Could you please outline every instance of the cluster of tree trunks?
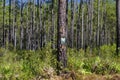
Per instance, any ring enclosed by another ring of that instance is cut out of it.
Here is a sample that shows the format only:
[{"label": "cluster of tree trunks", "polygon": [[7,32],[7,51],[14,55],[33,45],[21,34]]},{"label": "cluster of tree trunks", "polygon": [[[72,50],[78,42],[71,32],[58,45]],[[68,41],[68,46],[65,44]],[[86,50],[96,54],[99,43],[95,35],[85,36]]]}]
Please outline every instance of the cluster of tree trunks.
[{"label": "cluster of tree trunks", "polygon": [[[47,1],[45,0],[30,0],[25,3],[23,0],[20,0],[20,4],[18,0],[9,0],[9,10],[9,23],[7,24],[6,14],[7,14],[6,6],[5,4],[6,0],[3,0],[3,20],[2,33],[3,35],[1,43],[3,47],[6,47],[6,45],[13,46],[15,50],[16,49],[21,49],[34,50],[39,49],[43,47],[50,42],[51,42],[51,48],[55,49],[56,47],[57,49],[57,26],[58,6],[59,2],[54,0],[48,1],[51,3],[47,3]],[[81,48],[85,49],[86,50],[89,46],[90,48],[90,53],[92,53],[92,48],[102,46],[100,45],[108,44],[112,44],[115,42],[115,38],[113,37],[112,36],[112,30],[111,33],[109,27],[106,26],[107,19],[106,16],[107,15],[106,10],[106,0],[81,0],[79,4],[77,1],[78,0],[69,0],[71,1],[66,0],[66,5],[65,3],[66,9],[66,40],[67,46],[71,48],[75,48],[79,50]],[[97,9],[96,7],[97,5]],[[8,29],[7,27],[8,25]]]},{"label": "cluster of tree trunks", "polygon": [[[111,37],[113,33],[110,30],[109,26],[107,26],[107,20],[106,16],[107,16],[106,4],[106,0],[80,0],[80,3],[76,0],[61,0],[55,1],[57,0],[51,0],[47,2],[47,0],[28,0],[27,3],[24,3],[24,0],[20,0],[20,4],[19,5],[19,0],[9,0],[9,5],[5,5],[7,0],[3,0],[3,5],[2,31],[2,37],[1,46],[5,48],[10,48],[13,46],[14,49],[24,49],[31,50],[42,49],[46,45],[51,42],[51,48],[54,49],[58,48],[58,61],[62,63],[61,65],[66,68],[67,63],[66,50],[66,46],[72,48],[81,49],[81,48],[85,50],[89,47],[90,47],[90,52],[91,54],[94,47],[98,47],[98,51],[101,45],[108,44],[114,44],[116,39],[117,48],[116,49],[117,53],[118,53],[120,45],[120,17],[120,1],[116,0],[116,9],[117,25],[116,30],[117,34],[117,38]],[[7,16],[7,10],[6,6],[9,6],[8,12],[9,14],[9,23],[7,23],[6,14]]]}]

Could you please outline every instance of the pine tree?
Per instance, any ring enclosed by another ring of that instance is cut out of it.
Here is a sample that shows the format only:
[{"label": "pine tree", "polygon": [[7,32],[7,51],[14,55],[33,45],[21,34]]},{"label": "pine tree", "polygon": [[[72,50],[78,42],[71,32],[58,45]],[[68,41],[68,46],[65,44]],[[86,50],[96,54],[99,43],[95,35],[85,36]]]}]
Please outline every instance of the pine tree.
[{"label": "pine tree", "polygon": [[116,12],[117,24],[116,28],[117,32],[117,38],[116,41],[117,39],[116,43],[116,48],[117,46],[116,51],[118,56],[120,44],[120,0],[116,0]]},{"label": "pine tree", "polygon": [[2,41],[3,45],[1,46],[5,47],[5,4],[6,0],[3,0],[3,40]]},{"label": "pine tree", "polygon": [[8,38],[9,36],[8,40],[10,41],[8,41],[10,45],[11,41],[11,0],[9,0],[9,33]]},{"label": "pine tree", "polygon": [[20,14],[21,15],[20,18],[21,18],[20,21],[21,22],[20,29],[20,49],[24,48],[23,47],[23,1],[21,0],[21,1]]},{"label": "pine tree", "polygon": [[66,0],[59,0],[58,11],[58,33],[57,38],[58,36],[57,41],[57,48],[58,50],[57,59],[59,63],[58,64],[58,68],[60,69],[61,68],[65,68],[67,65],[67,61],[66,48]]}]

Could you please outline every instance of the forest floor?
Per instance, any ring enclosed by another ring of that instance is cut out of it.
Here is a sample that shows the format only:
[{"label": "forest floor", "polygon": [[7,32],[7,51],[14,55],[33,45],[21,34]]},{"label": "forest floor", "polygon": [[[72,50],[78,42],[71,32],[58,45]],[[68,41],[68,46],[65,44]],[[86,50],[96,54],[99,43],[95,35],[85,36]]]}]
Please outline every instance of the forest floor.
[{"label": "forest floor", "polygon": [[[106,75],[100,75],[93,74],[89,75],[78,75],[74,76],[70,75],[72,76],[68,75],[54,76],[49,79],[47,79],[48,80],[120,80],[120,74]],[[46,79],[35,79],[38,80],[46,80]]]},{"label": "forest floor", "polygon": [[54,74],[54,71],[53,73],[51,69],[51,73],[49,68],[48,70],[49,72],[47,72],[43,75],[45,76],[39,76],[32,80],[120,80],[120,74],[114,73],[116,74],[104,74],[106,75],[92,73],[90,74],[83,74],[77,73],[74,71],[63,73],[62,73],[59,75]]},{"label": "forest floor", "polygon": [[97,55],[98,51],[96,48],[94,49],[92,55],[88,52],[90,51],[88,47],[88,49],[85,53],[84,50],[80,49],[82,50],[77,51],[74,49],[68,49],[67,53],[68,59],[68,63],[66,68],[62,70],[61,69],[60,75],[57,75],[58,69],[56,68],[57,64],[56,55],[56,50],[52,50],[50,46],[46,46],[48,47],[41,49],[43,50],[32,51],[22,50],[24,51],[18,50],[16,51],[8,50],[1,48],[0,51],[0,80],[120,80],[120,59],[119,57],[115,55],[116,47],[116,45],[109,46],[107,45],[103,45],[105,46],[101,46],[100,50],[101,54],[99,56]]},{"label": "forest floor", "polygon": [[[58,76],[57,75],[49,76],[49,78],[45,78],[40,76],[33,79],[29,79],[32,80],[120,80],[120,74],[106,75],[98,75],[94,74],[86,75],[80,75],[76,74],[78,75],[71,74],[73,75],[69,74],[62,74]],[[0,80],[6,80],[1,78],[3,77],[1,76],[0,76]],[[14,79],[17,80],[17,79],[18,78]]]}]

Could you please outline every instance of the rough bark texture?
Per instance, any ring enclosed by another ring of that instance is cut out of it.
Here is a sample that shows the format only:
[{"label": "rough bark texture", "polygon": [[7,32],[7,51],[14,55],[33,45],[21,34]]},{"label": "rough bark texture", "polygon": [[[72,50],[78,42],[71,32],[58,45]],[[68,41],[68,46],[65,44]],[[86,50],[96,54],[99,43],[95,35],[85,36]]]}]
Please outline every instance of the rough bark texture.
[{"label": "rough bark texture", "polygon": [[117,54],[117,56],[119,51],[120,45],[120,0],[116,0],[116,11],[117,23],[117,28],[116,26],[117,30],[116,28],[117,32],[117,42],[116,40],[117,44],[116,43],[117,46],[117,50],[116,48]]},{"label": "rough bark texture", "polygon": [[1,46],[5,47],[5,16],[4,18],[5,14],[5,0],[3,0],[3,42],[2,40],[3,45]]},{"label": "rough bark texture", "polygon": [[66,0],[59,0],[58,11],[58,36],[57,45],[58,43],[57,47],[58,51],[58,56],[57,54],[58,58],[57,57],[59,64],[58,62],[58,66],[59,70],[61,68],[63,68],[67,66],[67,62],[66,49]]}]

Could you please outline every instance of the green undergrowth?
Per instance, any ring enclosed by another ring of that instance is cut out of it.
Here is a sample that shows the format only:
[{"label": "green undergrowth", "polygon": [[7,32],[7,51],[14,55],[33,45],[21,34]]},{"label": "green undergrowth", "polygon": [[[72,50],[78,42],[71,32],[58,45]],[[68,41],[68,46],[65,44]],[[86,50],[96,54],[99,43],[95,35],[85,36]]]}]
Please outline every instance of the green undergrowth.
[{"label": "green undergrowth", "polygon": [[[41,50],[34,51],[30,50],[24,50],[10,51],[6,49],[1,48],[0,51],[0,80],[25,80],[34,79],[38,77],[49,78],[49,72],[48,70],[51,69],[53,69],[53,71],[50,70],[51,73],[50,74],[56,75],[56,67],[57,63],[56,56],[57,55],[56,50],[54,50],[50,49],[50,45],[49,45]],[[67,53],[68,63],[67,67],[65,70],[69,71],[73,71],[78,74],[83,75],[95,73],[95,74],[106,75],[120,73],[120,61],[119,57],[116,57],[115,54],[115,45],[103,45],[105,46],[101,46],[99,49],[97,48],[92,49],[92,52],[90,52],[90,48],[87,48],[86,52],[82,49],[78,50],[72,49],[67,49]]]}]

